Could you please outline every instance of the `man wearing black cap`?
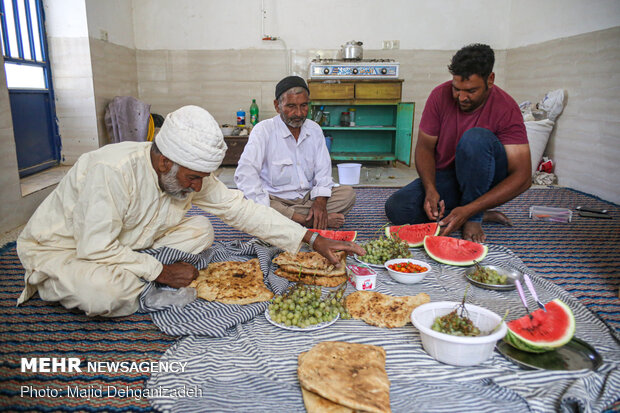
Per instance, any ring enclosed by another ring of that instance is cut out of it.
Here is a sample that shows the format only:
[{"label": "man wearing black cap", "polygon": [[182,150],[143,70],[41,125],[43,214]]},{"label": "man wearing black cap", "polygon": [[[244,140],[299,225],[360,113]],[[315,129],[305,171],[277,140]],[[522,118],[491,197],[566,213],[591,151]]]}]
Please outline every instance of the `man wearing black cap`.
[{"label": "man wearing black cap", "polygon": [[331,173],[331,160],[325,142],[323,131],[317,123],[308,118],[309,90],[305,81],[299,76],[288,76],[280,81],[276,86],[274,106],[278,116],[260,122],[253,128],[238,164],[234,177],[237,186],[247,198],[264,205],[269,205],[287,217],[307,227],[320,229],[341,227],[345,221],[345,214],[353,207],[355,200],[355,191],[349,186],[334,186]]}]

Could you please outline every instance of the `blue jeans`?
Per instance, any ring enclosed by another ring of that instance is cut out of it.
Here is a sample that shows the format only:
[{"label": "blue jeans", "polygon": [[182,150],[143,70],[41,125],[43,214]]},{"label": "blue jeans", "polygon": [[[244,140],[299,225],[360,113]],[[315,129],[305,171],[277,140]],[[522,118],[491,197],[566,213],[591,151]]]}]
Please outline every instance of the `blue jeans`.
[{"label": "blue jeans", "polygon": [[[454,208],[468,204],[483,195],[507,176],[507,158],[504,146],[492,132],[483,128],[473,128],[466,131],[462,136],[457,145],[455,159],[455,164],[453,168],[436,171],[436,187],[441,199],[445,202],[445,217]],[[423,208],[425,197],[425,191],[420,179],[418,178],[389,197],[385,205],[386,216],[395,225],[424,223],[430,221]],[[482,222],[483,211],[471,216],[468,221]]]}]

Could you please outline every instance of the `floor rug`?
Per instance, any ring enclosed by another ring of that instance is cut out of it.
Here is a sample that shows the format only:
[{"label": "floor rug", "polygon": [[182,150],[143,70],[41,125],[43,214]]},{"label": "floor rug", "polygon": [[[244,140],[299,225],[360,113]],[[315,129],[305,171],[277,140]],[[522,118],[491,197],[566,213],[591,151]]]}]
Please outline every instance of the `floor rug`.
[{"label": "floor rug", "polygon": [[[78,357],[89,362],[127,362],[157,362],[161,356],[176,340],[158,331],[145,313],[113,320],[88,318],[76,312],[69,311],[58,305],[43,302],[36,297],[20,307],[14,307],[23,286],[23,270],[17,256],[14,242],[0,248],[0,410],[23,411],[151,411],[149,402],[134,391],[143,388],[149,374],[143,371],[117,371],[70,373],[21,373],[21,357]],[[485,225],[489,243],[501,245],[510,249],[531,269],[570,292],[616,331],[620,331],[620,302],[618,298],[620,283],[620,207],[597,198],[565,188],[531,189],[500,208],[513,219],[515,226]],[[356,205],[347,217],[346,230],[357,230],[359,242],[379,236],[386,219],[383,209],[385,199],[396,189],[374,188],[359,188]],[[531,205],[543,205],[573,209],[579,205],[609,209],[613,220],[603,220],[574,216],[571,223],[551,223],[530,220],[528,212]],[[212,216],[217,240],[248,240],[252,238],[229,227]],[[92,391],[70,397],[76,387]],[[59,392],[58,398],[48,396],[53,389]],[[201,210],[191,209],[190,214],[204,214]]]}]

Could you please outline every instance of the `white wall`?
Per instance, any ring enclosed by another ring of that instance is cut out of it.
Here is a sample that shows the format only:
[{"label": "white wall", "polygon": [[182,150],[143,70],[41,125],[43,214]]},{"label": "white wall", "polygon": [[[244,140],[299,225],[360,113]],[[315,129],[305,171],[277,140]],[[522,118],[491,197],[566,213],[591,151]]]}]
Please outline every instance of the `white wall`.
[{"label": "white wall", "polygon": [[[366,49],[382,49],[382,40],[400,40],[400,49],[446,50],[457,49],[470,42],[485,42],[500,50],[506,48],[508,41],[507,22],[512,0],[386,0],[382,1],[360,0],[264,0],[266,11],[265,34],[281,37],[289,49],[336,49],[349,40],[363,41]],[[261,0],[241,0],[229,1],[207,0],[132,0],[133,5],[136,49],[145,50],[209,50],[263,48],[282,48],[281,42],[262,42],[261,14]]]},{"label": "white wall", "polygon": [[[135,47],[132,3],[130,0],[86,0],[86,9],[88,21],[88,35],[92,38],[110,42],[119,45],[134,49]],[[142,28],[142,23],[137,26],[138,31]]]},{"label": "white wall", "polygon": [[620,1],[616,0],[512,0],[512,5],[509,16],[509,41],[507,47],[511,48],[540,43],[550,40],[572,36],[620,26]]},{"label": "white wall", "polygon": [[45,0],[43,2],[46,21],[46,29],[48,37],[63,37],[67,38],[84,37],[88,36],[87,22],[84,17],[86,14],[86,9],[84,0]]}]

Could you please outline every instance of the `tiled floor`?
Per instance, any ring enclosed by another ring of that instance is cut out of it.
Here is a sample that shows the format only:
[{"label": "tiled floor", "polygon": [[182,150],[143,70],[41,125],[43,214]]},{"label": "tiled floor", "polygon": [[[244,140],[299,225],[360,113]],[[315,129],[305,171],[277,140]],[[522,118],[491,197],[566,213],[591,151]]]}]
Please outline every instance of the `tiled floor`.
[{"label": "tiled floor", "polygon": [[[358,185],[354,185],[354,187],[401,187],[406,185],[418,177],[416,170],[400,164],[394,166],[383,164],[378,164],[363,164],[360,173],[360,181]],[[234,177],[235,167],[222,167],[216,172],[219,179],[230,188],[236,188]],[[337,166],[334,165],[332,169],[332,176],[335,182],[339,183],[339,179]]]},{"label": "tiled floor", "polygon": [[71,166],[60,165],[35,174],[24,178],[20,179],[20,183],[22,196],[25,196],[58,183],[64,176],[71,167]]}]

